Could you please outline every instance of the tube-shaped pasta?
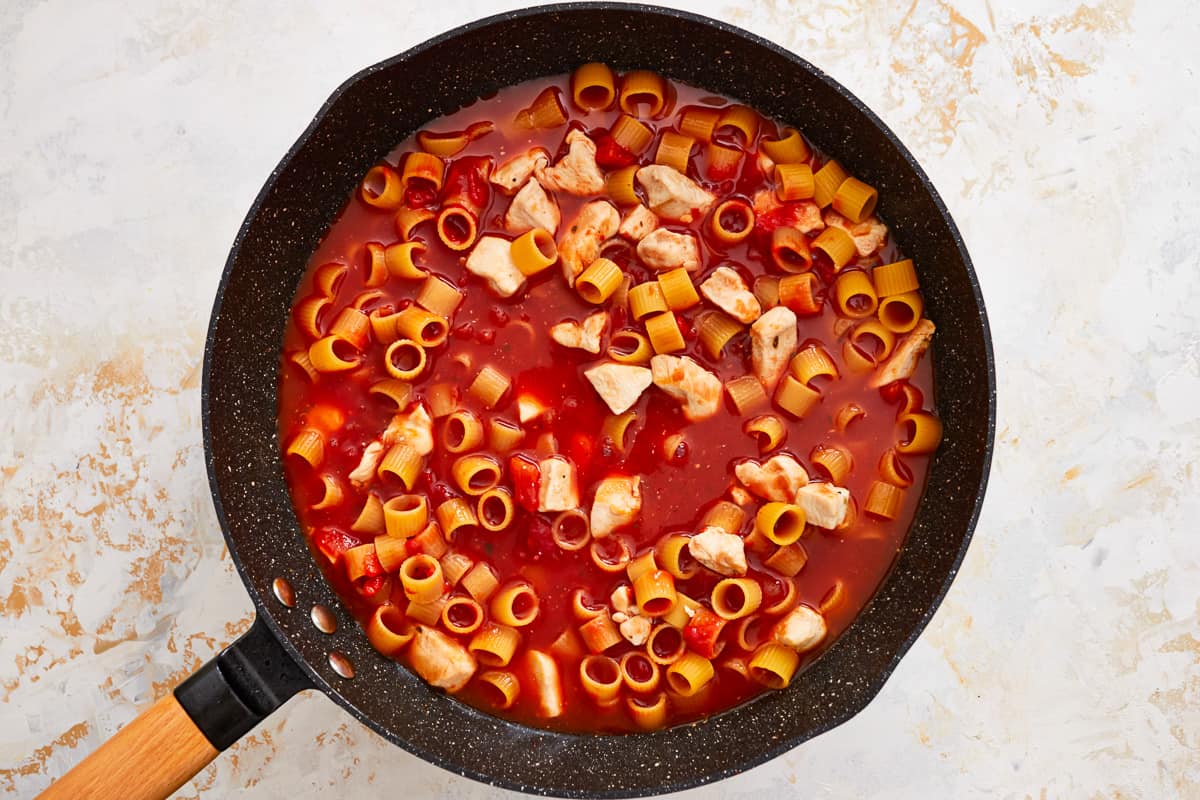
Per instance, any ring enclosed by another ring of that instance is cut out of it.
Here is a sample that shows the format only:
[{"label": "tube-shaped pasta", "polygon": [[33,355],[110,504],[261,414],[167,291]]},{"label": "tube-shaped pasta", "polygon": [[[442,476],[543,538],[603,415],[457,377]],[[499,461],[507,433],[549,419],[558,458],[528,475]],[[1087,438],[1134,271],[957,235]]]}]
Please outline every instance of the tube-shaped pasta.
[{"label": "tube-shaped pasta", "polygon": [[801,543],[796,543],[780,547],[770,556],[763,561],[765,566],[786,577],[793,577],[801,571],[807,562],[807,552]]},{"label": "tube-shaped pasta", "polygon": [[697,601],[681,593],[677,593],[678,602],[673,610],[661,619],[668,625],[682,631],[687,627],[693,617],[698,611],[705,610]]},{"label": "tube-shaped pasta", "polygon": [[415,243],[412,236],[412,231],[421,223],[434,219],[437,213],[427,208],[414,208],[402,207],[394,216],[394,226],[402,242],[407,243]]},{"label": "tube-shaped pasta", "polygon": [[629,411],[619,415],[610,415],[605,418],[601,428],[601,438],[607,437],[617,451],[622,453],[626,452],[628,445],[627,439],[630,425],[636,420],[637,416],[635,412]]},{"label": "tube-shaped pasta", "polygon": [[616,79],[611,69],[603,63],[591,62],[578,67],[571,76],[572,99],[577,107],[585,111],[608,109],[616,98]]},{"label": "tube-shaped pasta", "polygon": [[855,269],[842,272],[836,279],[834,289],[835,307],[842,316],[853,318],[864,318],[874,314],[878,305],[878,299],[868,274],[862,270]]},{"label": "tube-shaped pasta", "polygon": [[905,431],[904,440],[895,447],[896,452],[906,455],[933,453],[939,445],[942,438],[943,428],[941,421],[931,414],[923,412],[905,414],[899,417],[898,423]]},{"label": "tube-shaped pasta", "polygon": [[810,272],[801,274],[784,276],[778,282],[779,302],[801,316],[812,316],[820,313],[822,308],[822,299],[819,293],[819,285],[816,275]]},{"label": "tube-shaped pasta", "polygon": [[714,527],[730,533],[736,534],[740,532],[745,519],[745,513],[738,505],[726,500],[722,500],[713,504],[704,514],[699,528]]},{"label": "tube-shaped pasta", "polygon": [[650,550],[632,559],[628,564],[626,570],[628,576],[631,582],[635,581],[644,574],[658,569],[654,551]]},{"label": "tube-shaped pasta", "polygon": [[483,440],[483,424],[473,412],[465,409],[458,409],[448,416],[443,426],[442,437],[442,445],[447,452],[457,454],[476,449]]},{"label": "tube-shaped pasta", "polygon": [[397,442],[387,451],[379,463],[377,470],[378,477],[382,480],[386,480],[390,478],[398,479],[409,492],[415,485],[418,474],[423,464],[423,457],[410,445],[404,442]]},{"label": "tube-shaped pasta", "polygon": [[622,681],[630,691],[643,693],[652,691],[657,688],[660,681],[660,670],[657,664],[645,653],[634,651],[622,656],[619,663]]},{"label": "tube-shaped pasta", "polygon": [[[778,615],[790,610],[795,606],[798,600],[799,593],[797,588],[796,581],[789,579],[793,576],[789,576],[788,579],[781,580],[783,592],[762,608],[763,613],[770,615]],[[802,549],[802,545],[796,544],[788,547]],[[803,557],[807,559],[807,552],[804,550]],[[779,548],[784,550],[789,548]]]},{"label": "tube-shaped pasta", "polygon": [[440,559],[445,580],[451,587],[456,586],[463,576],[473,568],[475,562],[466,554],[455,551],[446,553]]},{"label": "tube-shaped pasta", "polygon": [[752,290],[764,311],[769,310],[780,304],[780,289],[781,279],[774,276],[762,275],[755,279]]},{"label": "tube-shaped pasta", "polygon": [[647,126],[628,114],[621,114],[613,124],[610,131],[610,136],[616,144],[633,155],[639,155],[648,147],[654,137],[654,132]]},{"label": "tube-shaped pasta", "polygon": [[919,282],[912,262],[909,258],[900,261],[875,267],[872,271],[872,279],[880,298],[915,292],[919,287]]},{"label": "tube-shaped pasta", "polygon": [[619,106],[626,114],[639,115],[642,106],[646,105],[645,117],[655,118],[662,114],[668,103],[668,88],[663,78],[654,72],[643,70],[635,70],[627,73],[622,77],[618,101]]},{"label": "tube-shaped pasta", "polygon": [[634,364],[643,364],[649,362],[653,354],[648,338],[639,332],[630,330],[621,330],[612,334],[607,352],[609,358],[619,363]]},{"label": "tube-shaped pasta", "polygon": [[483,609],[477,601],[471,598],[460,596],[451,596],[442,610],[441,617],[442,624],[449,632],[460,635],[466,635],[474,632],[483,624],[484,618]]},{"label": "tube-shaped pasta", "polygon": [[681,114],[679,122],[677,126],[680,133],[702,142],[710,141],[721,113],[716,109],[697,106],[687,107]]},{"label": "tube-shaped pasta", "polygon": [[857,249],[853,239],[844,229],[834,226],[827,226],[811,243],[811,249],[823,252],[829,259],[836,271],[840,270],[856,257]]},{"label": "tube-shaped pasta", "polygon": [[723,109],[716,125],[716,132],[726,127],[731,127],[742,134],[743,140],[742,145],[748,148],[753,145],[758,132],[760,121],[759,114],[747,106],[734,104]]},{"label": "tube-shaped pasta", "polygon": [[739,414],[744,416],[767,405],[768,398],[759,380],[753,376],[741,376],[725,383],[725,391]]},{"label": "tube-shaped pasta", "polygon": [[668,624],[654,626],[645,645],[647,656],[655,663],[661,665],[669,665],[682,656],[686,649],[687,644],[682,635],[681,628]]},{"label": "tube-shaped pasta", "polygon": [[802,383],[790,374],[784,376],[775,394],[774,401],[777,407],[797,418],[802,418],[816,406],[821,401],[821,393]]},{"label": "tube-shaped pasta", "polygon": [[888,296],[881,300],[878,307],[878,314],[880,322],[893,333],[901,334],[906,333],[914,329],[920,320],[923,313],[923,300],[920,294],[915,292]]},{"label": "tube-shaped pasta", "polygon": [[411,396],[411,385],[406,382],[390,378],[375,381],[368,389],[369,394],[384,399],[390,407],[397,411],[403,410],[409,403]]},{"label": "tube-shaped pasta", "polygon": [[482,603],[487,601],[499,586],[499,581],[493,568],[485,562],[477,562],[460,578],[460,584],[477,602]]},{"label": "tube-shaped pasta", "polygon": [[602,653],[624,640],[615,624],[606,612],[593,618],[579,626],[579,633],[585,645],[591,653]]},{"label": "tube-shaped pasta", "polygon": [[463,293],[443,279],[434,275],[429,275],[425,280],[416,299],[418,305],[435,315],[447,320],[451,318],[464,298]]},{"label": "tube-shaped pasta", "polygon": [[513,241],[510,247],[511,257],[518,270],[526,277],[530,277],[543,271],[558,261],[557,246],[553,237],[547,230],[536,228],[523,234]]},{"label": "tube-shaped pasta", "polygon": [[391,306],[384,306],[371,311],[368,316],[368,321],[372,330],[373,337],[377,343],[386,347],[400,338],[395,325],[398,314],[391,312]]},{"label": "tube-shaped pasta", "polygon": [[660,617],[666,615],[676,606],[677,598],[673,576],[663,569],[653,569],[640,574],[633,582],[633,588],[637,604],[643,615],[651,617]]},{"label": "tube-shaped pasta", "polygon": [[841,432],[845,432],[856,421],[865,417],[865,411],[859,404],[851,402],[842,406],[834,417],[834,430]]},{"label": "tube-shaped pasta", "polygon": [[511,672],[496,670],[489,670],[481,673],[477,679],[478,685],[489,687],[485,694],[487,702],[493,707],[499,710],[507,710],[514,705],[520,694],[520,684],[516,675]]},{"label": "tube-shaped pasta", "polygon": [[436,523],[430,521],[422,531],[410,540],[403,540],[406,546],[412,547],[417,551],[425,553],[439,559],[447,553],[449,546]]},{"label": "tube-shaped pasta", "polygon": [[667,682],[672,691],[685,697],[692,696],[701,690],[714,677],[714,669],[710,660],[692,652],[688,652],[670,664],[666,672]]},{"label": "tube-shaped pasta", "polygon": [[514,121],[518,128],[533,129],[550,129],[561,126],[567,122],[567,115],[561,99],[559,90],[552,86],[544,89],[536,96],[529,106],[521,110],[516,115]]},{"label": "tube-shaped pasta", "polygon": [[853,468],[853,458],[851,452],[844,447],[837,445],[818,444],[813,449],[810,455],[810,460],[813,465],[820,468],[832,483],[842,485]]},{"label": "tube-shaped pasta", "polygon": [[875,359],[854,345],[852,341],[848,340],[843,343],[842,351],[843,357],[843,361],[848,370],[853,373],[862,373],[871,371],[877,365]]},{"label": "tube-shaped pasta", "polygon": [[707,177],[713,180],[725,180],[735,178],[739,171],[740,162],[745,152],[740,148],[723,146],[714,142],[709,142],[705,148],[706,158],[708,162]]},{"label": "tube-shaped pasta", "polygon": [[876,189],[854,177],[848,177],[837,189],[832,200],[832,205],[835,211],[846,217],[852,222],[857,224],[862,222],[874,212],[878,197]]},{"label": "tube-shaped pasta", "polygon": [[695,144],[695,140],[690,137],[669,131],[663,131],[655,155],[655,163],[671,167],[681,173],[686,174],[692,148]]},{"label": "tube-shaped pasta", "polygon": [[836,609],[845,602],[846,594],[844,583],[839,579],[837,579],[823,597],[818,606],[818,610],[822,615],[827,615]]},{"label": "tube-shaped pasta", "polygon": [[413,537],[425,529],[428,522],[428,504],[425,495],[405,494],[390,498],[382,504],[385,529],[389,536],[405,539]]},{"label": "tube-shaped pasta", "polygon": [[489,605],[492,620],[501,624],[513,627],[521,627],[531,624],[537,616],[540,604],[538,596],[529,583],[519,582],[502,587],[492,595]]},{"label": "tube-shaped pasta", "polygon": [[472,507],[467,501],[461,498],[451,498],[437,507],[435,514],[446,539],[452,542],[458,534],[472,529],[478,526],[478,520]]},{"label": "tube-shaped pasta", "polygon": [[757,682],[771,689],[781,689],[788,686],[798,666],[800,655],[796,650],[776,643],[766,643],[757,648],[749,662],[749,675]]},{"label": "tube-shaped pasta", "polygon": [[431,602],[427,603],[409,603],[405,611],[407,618],[431,627],[439,623],[442,610],[449,597],[443,594]]},{"label": "tube-shaped pasta", "polygon": [[502,454],[510,451],[517,447],[524,439],[525,433],[523,429],[511,421],[497,418],[492,418],[487,421],[487,432],[488,448],[494,452]]},{"label": "tube-shaped pasta", "polygon": [[712,214],[709,221],[709,229],[714,238],[726,245],[732,245],[744,241],[753,231],[755,223],[755,215],[751,206],[744,201],[737,199],[729,199],[718,205]]},{"label": "tube-shaped pasta", "polygon": [[358,533],[377,534],[384,533],[386,529],[382,502],[379,497],[369,493],[358,516],[351,526],[351,530]]},{"label": "tube-shaped pasta", "polygon": [[550,646],[548,651],[564,663],[571,663],[579,660],[585,655],[584,646],[576,630],[572,627],[567,627],[562,629],[558,636]]},{"label": "tube-shaped pasta", "polygon": [[894,349],[895,339],[894,333],[877,320],[866,320],[855,327],[849,335],[848,340],[851,344],[865,355],[875,364],[879,364],[890,356]]},{"label": "tube-shaped pasta", "polygon": [[762,592],[760,584],[752,578],[727,578],[718,582],[712,589],[711,602],[714,613],[726,620],[735,620],[753,613],[757,610],[762,600]]},{"label": "tube-shaped pasta", "polygon": [[766,454],[778,448],[787,440],[787,428],[775,414],[762,414],[754,417],[743,423],[743,431],[756,439],[760,454]]},{"label": "tube-shaped pasta", "polygon": [[594,260],[577,279],[575,288],[581,297],[587,302],[598,305],[604,303],[620,285],[623,280],[624,276],[620,268],[613,261],[601,257]]},{"label": "tube-shaped pasta", "polygon": [[644,322],[649,340],[654,351],[659,354],[679,352],[685,349],[686,344],[678,325],[674,314],[668,311],[655,314],[646,318]]},{"label": "tube-shaped pasta", "polygon": [[314,510],[328,509],[340,505],[344,498],[344,492],[340,479],[335,475],[326,473],[321,476],[323,491],[320,501],[312,504],[310,508]]},{"label": "tube-shaped pasta", "polygon": [[668,307],[662,293],[661,286],[655,279],[633,286],[629,292],[629,304],[632,317],[636,320],[642,320],[652,314],[668,311]]},{"label": "tube-shaped pasta", "polygon": [[451,473],[454,480],[459,489],[470,496],[479,496],[496,486],[500,481],[502,474],[502,469],[498,462],[490,456],[479,454],[472,454],[460,457],[454,461],[451,467]]},{"label": "tube-shaped pasta", "polygon": [[324,436],[318,431],[310,428],[306,428],[297,433],[292,439],[287,448],[285,455],[298,457],[314,469],[319,468],[324,461],[325,449]]},{"label": "tube-shaped pasta", "polygon": [[623,571],[632,558],[632,549],[623,536],[609,536],[599,539],[593,539],[590,545],[590,555],[594,565],[604,572],[615,573]]},{"label": "tube-shaped pasta", "polygon": [[806,516],[803,508],[797,505],[779,502],[767,502],[757,511],[755,521],[756,530],[776,545],[788,545],[794,543],[804,535],[806,526]]},{"label": "tube-shaped pasta", "polygon": [[509,377],[490,365],[486,365],[476,376],[468,388],[468,392],[479,400],[488,409],[494,408],[502,399],[507,392],[511,384]]},{"label": "tube-shaped pasta", "polygon": [[881,455],[878,467],[880,476],[884,481],[900,488],[907,488],[912,485],[913,479],[911,471],[899,457],[894,448],[890,448]]},{"label": "tube-shaped pasta", "polygon": [[690,537],[680,534],[671,534],[660,539],[655,548],[657,559],[661,564],[663,569],[679,580],[687,580],[698,575],[701,566],[691,555],[687,548]]},{"label": "tube-shaped pasta", "polygon": [[814,173],[814,200],[818,206],[825,208],[831,204],[838,189],[848,176],[839,163],[831,159]]},{"label": "tube-shaped pasta", "polygon": [[442,133],[437,133],[429,131],[419,131],[416,136],[418,145],[427,153],[443,158],[450,158],[458,154],[472,142],[492,132],[495,126],[491,121],[479,121],[470,125],[465,131]]},{"label": "tube-shaped pasta", "polygon": [[686,269],[681,267],[664,272],[659,274],[657,280],[664,300],[669,309],[675,311],[682,311],[700,304],[700,298],[689,274]]},{"label": "tube-shaped pasta", "polygon": [[389,245],[384,251],[385,261],[388,271],[392,277],[404,280],[424,280],[428,274],[427,270],[417,266],[414,259],[425,252],[426,248],[422,242],[413,241]]},{"label": "tube-shaped pasta", "polygon": [[753,613],[740,618],[731,626],[733,643],[737,648],[746,651],[753,651],[769,636],[770,632],[765,614]]},{"label": "tube-shaped pasta", "polygon": [[365,245],[366,261],[366,276],[364,282],[364,288],[377,288],[385,283],[389,275],[386,265],[385,254],[385,247],[377,242],[369,242]]},{"label": "tube-shaped pasta", "polygon": [[759,144],[760,150],[777,164],[800,164],[808,161],[811,156],[811,150],[800,133],[793,128],[785,128],[778,139],[764,137]]},{"label": "tube-shaped pasta", "polygon": [[377,165],[368,170],[361,183],[359,195],[363,202],[374,208],[382,210],[394,210],[400,207],[404,201],[404,188],[399,174],[391,167],[387,165]]},{"label": "tube-shaped pasta", "polygon": [[478,218],[475,212],[460,205],[444,206],[438,214],[436,220],[436,228],[439,239],[448,249],[455,251],[463,251],[468,249],[474,244],[478,234]]},{"label": "tube-shaped pasta", "polygon": [[803,384],[810,385],[814,379],[821,377],[837,380],[839,376],[836,364],[821,344],[813,343],[801,348],[789,363],[789,368],[792,374]]},{"label": "tube-shaped pasta", "polygon": [[494,532],[506,529],[513,521],[515,514],[515,508],[511,494],[506,488],[494,487],[480,494],[477,503],[477,515],[480,526],[486,530]]},{"label": "tube-shaped pasta", "polygon": [[811,246],[806,236],[796,228],[788,226],[781,226],[773,231],[771,239],[770,251],[773,263],[782,271],[790,273],[802,273],[812,268]]},{"label": "tube-shaped pasta", "polygon": [[583,689],[592,700],[600,704],[606,704],[616,699],[623,683],[621,668],[616,660],[607,656],[596,654],[591,654],[584,657],[579,663],[579,678]]},{"label": "tube-shaped pasta", "polygon": [[625,699],[626,707],[635,725],[642,730],[656,730],[665,726],[667,714],[667,697],[664,692],[660,692],[650,697],[643,697],[636,695],[630,696]]},{"label": "tube-shaped pasta", "polygon": [[428,181],[436,191],[440,191],[443,185],[445,165],[441,158],[428,152],[410,152],[405,156],[402,167],[401,180],[402,186],[406,191],[411,181],[420,180]]},{"label": "tube-shaped pasta", "polygon": [[893,521],[897,516],[903,503],[904,494],[905,490],[883,481],[872,481],[864,506],[864,512],[872,516]]},{"label": "tube-shaped pasta", "polygon": [[458,388],[452,384],[443,382],[431,385],[425,392],[425,399],[428,404],[431,416],[435,419],[440,419],[452,413],[458,406]]},{"label": "tube-shaped pasta", "polygon": [[329,336],[339,338],[348,343],[357,350],[361,352],[365,347],[368,341],[370,326],[367,316],[359,310],[351,307],[345,307],[337,316],[329,329]]},{"label": "tube-shaped pasta", "polygon": [[409,557],[401,564],[399,575],[405,595],[411,603],[429,603],[441,596],[445,588],[441,565],[437,559],[425,554],[418,554]]},{"label": "tube-shaped pasta", "polygon": [[441,316],[414,305],[412,305],[395,315],[395,323],[397,332],[402,339],[410,339],[425,348],[435,347],[445,342],[449,332],[449,327],[446,319]]},{"label": "tube-shaped pasta", "polygon": [[469,650],[483,666],[504,667],[509,664],[521,639],[520,634],[515,628],[501,624],[490,622],[484,625],[476,632],[467,646]]},{"label": "tube-shaped pasta", "polygon": [[636,164],[615,170],[607,175],[605,192],[618,206],[627,206],[636,205],[640,203],[635,187],[635,177],[639,166]]},{"label": "tube-shaped pasta", "polygon": [[814,192],[814,180],[811,168],[807,163],[780,163],[775,166],[774,181],[776,185],[776,195],[781,202],[790,202],[810,199]]},{"label": "tube-shaped pasta", "polygon": [[400,610],[392,605],[382,605],[377,607],[364,627],[369,641],[376,650],[386,656],[394,656],[406,646],[414,637],[415,631]]},{"label": "tube-shaped pasta", "polygon": [[361,358],[352,344],[339,337],[330,335],[319,339],[310,346],[308,353],[309,360],[315,370],[319,373],[329,373],[346,371],[357,368],[361,362]]},{"label": "tube-shaped pasta", "polygon": [[605,605],[592,599],[587,589],[577,587],[572,594],[571,606],[574,617],[582,623],[607,613]]},{"label": "tube-shaped pasta", "polygon": [[427,357],[425,348],[415,341],[408,339],[399,339],[387,346],[384,358],[384,364],[387,371],[393,378],[409,381],[416,379],[425,369],[427,362]]},{"label": "tube-shaped pasta", "polygon": [[369,313],[366,307],[383,300],[385,296],[384,292],[378,289],[367,289],[356,295],[348,306],[359,310],[365,314]]},{"label": "tube-shaped pasta", "polygon": [[323,335],[323,329],[321,323],[322,315],[332,304],[332,299],[322,294],[314,294],[296,303],[293,309],[293,315],[297,328],[311,339],[320,339]]}]

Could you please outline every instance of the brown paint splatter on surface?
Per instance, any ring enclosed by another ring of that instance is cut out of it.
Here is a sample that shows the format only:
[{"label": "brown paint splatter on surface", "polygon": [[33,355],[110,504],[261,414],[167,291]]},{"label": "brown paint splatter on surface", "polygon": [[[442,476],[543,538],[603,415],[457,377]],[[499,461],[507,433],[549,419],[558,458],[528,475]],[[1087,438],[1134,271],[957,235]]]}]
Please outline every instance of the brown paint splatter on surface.
[{"label": "brown paint splatter on surface", "polygon": [[38,774],[45,768],[47,760],[57,751],[63,748],[69,749],[74,748],[79,741],[89,733],[90,727],[86,721],[80,721],[72,726],[48,744],[37,749],[22,763],[12,768],[0,768],[0,787],[8,791],[16,791],[16,778]]},{"label": "brown paint splatter on surface", "polygon": [[1082,466],[1076,465],[1066,470],[1063,474],[1061,482],[1064,484],[1073,481],[1082,474]]}]

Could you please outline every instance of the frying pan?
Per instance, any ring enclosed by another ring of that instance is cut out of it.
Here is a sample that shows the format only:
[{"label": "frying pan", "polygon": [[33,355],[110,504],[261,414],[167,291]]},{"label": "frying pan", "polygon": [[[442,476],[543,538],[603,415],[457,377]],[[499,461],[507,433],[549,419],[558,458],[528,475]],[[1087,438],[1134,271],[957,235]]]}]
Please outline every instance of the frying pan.
[{"label": "frying pan", "polygon": [[[258,612],[250,630],[49,789],[45,797],[164,797],[299,691],[317,688],[389,740],[428,761],[477,780],[532,793],[566,796],[627,797],[684,789],[745,770],[849,719],[871,700],[927,623],[951,583],[969,542],[983,499],[994,437],[994,367],[988,325],[976,276],[958,231],[928,178],[892,132],[842,86],[794,54],[721,22],[678,11],[611,3],[575,3],[516,11],[466,25],[358,73],[335,92],[267,180],[236,236],[218,292],[207,339],[202,393],[204,438],[213,501],[232,557]],[[284,482],[276,424],[278,352],[293,293],[312,251],[365,171],[419,126],[507,85],[568,71],[586,61],[605,61],[618,69],[643,68],[738,99],[771,116],[797,123],[813,141],[881,191],[880,212],[905,250],[920,265],[927,312],[940,328],[932,353],[944,436],[910,535],[880,590],[853,625],[786,689],[700,722],[653,733],[616,736],[569,735],[533,729],[492,718],[433,689],[372,649],[308,555]],[[325,634],[311,620],[314,604],[327,606],[337,631]],[[289,583],[295,603],[286,606],[273,590],[280,578]]]}]

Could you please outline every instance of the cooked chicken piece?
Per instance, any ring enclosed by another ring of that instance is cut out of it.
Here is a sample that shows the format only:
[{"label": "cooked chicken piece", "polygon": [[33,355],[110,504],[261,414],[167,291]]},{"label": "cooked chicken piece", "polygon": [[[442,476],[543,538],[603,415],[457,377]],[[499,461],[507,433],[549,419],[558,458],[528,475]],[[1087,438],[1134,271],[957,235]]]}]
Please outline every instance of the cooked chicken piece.
[{"label": "cooked chicken piece", "polygon": [[627,215],[619,226],[618,233],[630,241],[637,242],[641,240],[658,226],[658,219],[656,215],[643,205],[639,204],[631,211]]},{"label": "cooked chicken piece", "polygon": [[[826,225],[822,218],[820,207],[816,203],[809,201],[799,201],[787,204],[787,211],[780,214],[779,224],[794,227],[806,234],[817,232],[824,229]],[[761,190],[753,196],[753,206],[756,216],[762,216],[781,208],[785,205],[780,202],[774,190]]]},{"label": "cooked chicken piece", "polygon": [[662,228],[657,228],[648,234],[638,242],[636,250],[638,256],[646,266],[658,271],[663,271],[683,267],[689,272],[694,272],[701,267],[699,246],[696,237],[689,233],[678,233]]},{"label": "cooked chicken piece", "polygon": [[363,452],[359,463],[348,476],[351,483],[355,488],[361,490],[375,478],[377,468],[385,453],[385,448],[381,441],[375,441],[368,444]]},{"label": "cooked chicken piece", "polygon": [[498,236],[484,236],[479,239],[467,259],[465,265],[468,271],[484,278],[495,293],[501,297],[509,297],[520,291],[525,285],[525,277],[516,266],[511,255],[511,242]]},{"label": "cooked chicken piece", "polygon": [[808,473],[792,455],[782,453],[773,456],[761,464],[752,460],[743,461],[735,466],[735,475],[751,493],[768,500],[789,503],[795,502],[796,492],[808,483]]},{"label": "cooked chicken piece", "polygon": [[536,705],[539,716],[550,718],[560,716],[564,709],[561,680],[557,662],[553,656],[539,650],[528,650],[526,656],[528,671],[536,697]]},{"label": "cooked chicken piece", "polygon": [[516,401],[518,412],[518,416],[521,423],[528,423],[540,417],[548,411],[548,407],[534,396],[527,394],[518,394]]},{"label": "cooked chicken piece", "polygon": [[504,222],[505,228],[515,236],[536,228],[546,229],[552,235],[556,233],[560,222],[560,212],[557,205],[536,180],[530,179],[514,197],[505,215]]},{"label": "cooked chicken piece", "polygon": [[584,350],[595,355],[600,352],[602,335],[609,321],[609,317],[607,311],[598,311],[587,316],[581,324],[572,320],[565,320],[550,327],[549,332],[551,338],[556,342],[565,347]]},{"label": "cooked chicken piece", "polygon": [[849,490],[829,483],[811,483],[800,488],[796,493],[794,502],[804,509],[807,523],[826,529],[836,529],[844,523],[849,506],[850,494]]},{"label": "cooked chicken piece", "polygon": [[562,456],[552,456],[540,461],[540,474],[538,510],[543,512],[572,510],[579,507],[579,489],[577,473],[574,464]]},{"label": "cooked chicken piece", "polygon": [[637,613],[637,609],[634,603],[633,592],[629,585],[623,584],[612,591],[610,598],[610,603],[617,612],[627,615]]},{"label": "cooked chicken piece", "polygon": [[433,435],[433,420],[423,403],[418,403],[406,413],[395,415],[389,423],[382,436],[382,442],[387,447],[402,441],[410,445],[421,455],[426,455],[432,452],[434,444]]},{"label": "cooked chicken piece", "polygon": [[700,284],[700,293],[731,316],[741,322],[747,324],[754,322],[762,313],[760,303],[740,275],[730,267],[723,266],[718,268]]},{"label": "cooked chicken piece", "polygon": [[545,167],[549,162],[549,153],[543,148],[537,147],[529,150],[525,153],[509,158],[492,173],[490,180],[503,194],[510,195],[514,193],[533,176],[537,169]]},{"label": "cooked chicken piece", "polygon": [[642,506],[639,477],[614,475],[604,478],[598,483],[590,515],[590,527],[593,538],[605,538],[619,528],[633,523],[637,518]]},{"label": "cooked chicken piece", "polygon": [[645,644],[652,630],[652,622],[648,617],[633,614],[619,624],[618,629],[622,636],[633,645],[639,647]]},{"label": "cooked chicken piece", "polygon": [[651,359],[652,381],[668,394],[682,402],[684,417],[693,422],[708,419],[719,412],[723,385],[718,377],[687,356],[657,355]]},{"label": "cooked chicken piece", "polygon": [[912,376],[921,358],[928,348],[935,330],[934,324],[929,319],[921,319],[913,330],[899,343],[891,356],[879,369],[869,382],[869,386],[877,388]]},{"label": "cooked chicken piece", "polygon": [[744,576],[748,569],[742,537],[715,527],[708,527],[688,540],[688,552],[703,566],[717,573],[728,576]]},{"label": "cooked chicken piece", "polygon": [[786,370],[797,345],[797,319],[795,313],[783,306],[778,306],[763,314],[750,328],[752,365],[754,373],[769,394],[773,393]]},{"label": "cooked chicken piece", "polygon": [[643,392],[652,382],[652,370],[636,365],[605,362],[585,370],[584,375],[592,385],[614,414],[624,413],[636,402]]},{"label": "cooked chicken piece", "polygon": [[827,627],[823,616],[817,611],[803,605],[798,605],[776,625],[773,634],[774,641],[802,652],[813,649],[826,637]]},{"label": "cooked chicken piece", "polygon": [[584,205],[575,219],[567,226],[558,244],[558,251],[564,275],[572,288],[579,274],[598,257],[602,244],[616,233],[620,222],[619,214],[612,204],[603,200],[595,200]]},{"label": "cooked chicken piece", "polygon": [[859,223],[853,223],[848,219],[832,209],[827,209],[824,214],[825,225],[841,228],[851,235],[854,241],[858,255],[864,257],[871,255],[881,247],[887,236],[888,228],[875,217],[871,216]]},{"label": "cooked chicken piece", "polygon": [[749,492],[740,486],[733,484],[729,489],[729,495],[731,500],[735,505],[742,506],[748,505],[754,500]]},{"label": "cooked chicken piece", "polygon": [[637,172],[636,179],[645,192],[648,208],[659,216],[671,220],[690,222],[702,215],[714,204],[716,197],[689,178],[672,167],[656,164],[640,168]]},{"label": "cooked chicken piece", "polygon": [[534,171],[537,179],[546,189],[565,192],[579,196],[599,194],[605,190],[605,177],[596,162],[596,145],[581,131],[577,129],[567,134],[568,153],[552,167],[541,166]]},{"label": "cooked chicken piece", "polygon": [[475,672],[477,665],[474,657],[462,644],[436,629],[416,624],[414,637],[408,649],[410,663],[419,676],[428,683],[452,693],[459,691],[466,685]]}]

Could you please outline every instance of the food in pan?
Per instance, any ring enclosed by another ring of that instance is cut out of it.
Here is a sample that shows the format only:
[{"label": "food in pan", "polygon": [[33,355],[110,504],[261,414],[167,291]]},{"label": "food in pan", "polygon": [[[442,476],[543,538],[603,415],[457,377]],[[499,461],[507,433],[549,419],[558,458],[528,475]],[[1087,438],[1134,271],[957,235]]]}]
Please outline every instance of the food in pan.
[{"label": "food in pan", "polygon": [[940,433],[926,353],[935,328],[924,313],[917,271],[874,213],[878,191],[791,128],[732,101],[642,70],[619,75],[603,64],[586,64],[567,76],[510,87],[427,126],[370,169],[312,258],[295,300],[283,347],[278,420],[287,479],[310,548],[377,648],[432,684],[490,713],[535,726],[582,732],[647,731],[701,718],[784,686],[845,628],[873,595],[905,540]]}]

